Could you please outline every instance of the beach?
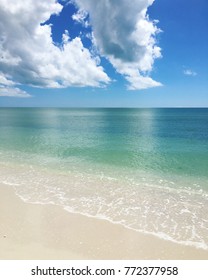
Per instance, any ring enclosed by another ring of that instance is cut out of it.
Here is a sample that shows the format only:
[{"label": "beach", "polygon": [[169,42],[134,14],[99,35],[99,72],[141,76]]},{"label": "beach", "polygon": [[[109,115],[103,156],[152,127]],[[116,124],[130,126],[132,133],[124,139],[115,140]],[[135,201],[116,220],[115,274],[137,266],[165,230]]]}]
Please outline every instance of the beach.
[{"label": "beach", "polygon": [[87,109],[41,108],[1,108],[0,113],[0,155],[1,217],[1,258],[29,258],[112,259],[194,259],[207,258],[208,246],[208,171],[208,136],[207,129],[208,109]]},{"label": "beach", "polygon": [[173,242],[166,241],[150,235],[146,235],[124,227],[120,225],[113,224],[108,221],[88,217],[78,214],[69,213],[58,206],[52,205],[45,205],[25,203],[16,195],[12,187],[1,184],[0,190],[0,259],[8,260],[13,259],[17,260],[40,259],[47,259],[51,260],[62,259],[80,260],[101,259],[111,260],[116,259],[188,259],[208,259],[208,251],[188,246],[180,245]]}]

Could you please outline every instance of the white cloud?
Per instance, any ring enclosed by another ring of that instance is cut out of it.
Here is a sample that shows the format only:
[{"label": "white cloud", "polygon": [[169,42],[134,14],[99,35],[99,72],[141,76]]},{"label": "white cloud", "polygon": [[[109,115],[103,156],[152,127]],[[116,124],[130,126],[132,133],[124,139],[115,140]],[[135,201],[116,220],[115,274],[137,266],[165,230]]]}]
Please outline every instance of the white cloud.
[{"label": "white cloud", "polygon": [[188,76],[195,76],[198,74],[196,72],[190,69],[187,69],[183,71],[184,74]]},{"label": "white cloud", "polygon": [[[63,40],[60,46],[55,45],[52,39],[51,25],[40,25],[48,20],[52,14],[59,14],[63,8],[62,5],[55,0],[0,0],[0,96],[17,96],[26,97],[31,96],[17,87],[21,85],[27,85],[35,87],[61,88],[74,86],[81,87],[88,86],[97,87],[101,87],[108,84],[111,80],[105,72],[103,68],[100,64],[101,61],[99,55],[104,56],[110,61],[115,68],[117,72],[124,76],[129,83],[129,89],[143,89],[151,87],[160,86],[161,84],[153,80],[150,76],[155,59],[161,57],[161,51],[156,42],[156,34],[161,31],[156,27],[156,22],[150,21],[147,14],[147,9],[155,0],[134,0],[130,1],[122,0],[117,1],[113,0],[70,0],[70,3],[74,2],[79,6],[79,10],[73,17],[74,20],[80,22],[86,27],[88,26],[88,11],[94,34],[87,34],[94,46],[91,50],[84,47],[81,40],[78,36],[72,40],[67,32],[63,35]],[[97,56],[94,50],[96,47],[98,51]]]},{"label": "white cloud", "polygon": [[0,97],[4,96],[13,97],[30,97],[30,95],[26,92],[16,87],[15,88],[15,83],[8,77],[4,75],[4,74],[0,72]]},{"label": "white cloud", "polygon": [[153,70],[153,64],[156,58],[161,57],[161,50],[156,43],[156,34],[161,31],[156,26],[157,21],[150,21],[147,14],[147,8],[153,4],[154,0],[130,0],[132,1],[121,0],[117,1],[113,0],[74,0],[82,12],[84,10],[89,12],[90,20],[92,25],[95,42],[101,54],[109,60],[118,72],[126,77],[130,84],[129,89],[142,89],[157,86],[161,86],[161,83],[155,81],[149,77],[149,73]]},{"label": "white cloud", "polygon": [[31,97],[31,95],[30,95],[25,91],[15,87],[8,87],[0,85],[0,97],[16,97],[20,98]]},{"label": "white cloud", "polygon": [[151,77],[147,76],[141,76],[136,69],[134,69],[131,71],[129,71],[129,75],[128,76],[127,71],[128,69],[125,70],[125,75],[128,82],[129,82],[129,86],[128,89],[133,90],[142,89],[140,90],[144,89],[161,86],[161,83],[158,82],[153,80]]},{"label": "white cloud", "polygon": [[0,87],[7,86],[13,86],[14,84],[14,82],[3,74],[3,73],[0,72]]},{"label": "white cloud", "polygon": [[48,20],[52,14],[59,14],[63,7],[55,0],[9,0],[0,0],[0,50],[1,54],[0,58],[1,84],[1,95],[17,96],[26,96],[26,93],[16,88],[10,88],[6,87],[21,84],[25,84],[38,87],[51,87],[53,88],[75,86],[92,86],[99,87],[110,82],[109,78],[102,67],[98,65],[96,57],[93,57],[89,50],[84,47],[80,38],[76,38],[70,41],[68,34],[64,34],[62,47],[60,48],[53,43],[51,35],[51,26],[40,24]]},{"label": "white cloud", "polygon": [[84,27],[88,27],[89,25],[88,21],[86,19],[88,15],[88,13],[84,10],[78,10],[78,12],[72,16],[72,19],[82,24]]}]

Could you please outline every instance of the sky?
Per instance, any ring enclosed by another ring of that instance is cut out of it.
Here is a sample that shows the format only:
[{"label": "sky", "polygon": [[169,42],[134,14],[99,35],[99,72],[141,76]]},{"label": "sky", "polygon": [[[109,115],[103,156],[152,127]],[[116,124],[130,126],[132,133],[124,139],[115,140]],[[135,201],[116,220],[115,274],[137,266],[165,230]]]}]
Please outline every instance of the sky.
[{"label": "sky", "polygon": [[208,107],[208,58],[207,54],[208,46],[208,0],[202,0],[100,0],[9,0],[0,0],[0,107]]}]

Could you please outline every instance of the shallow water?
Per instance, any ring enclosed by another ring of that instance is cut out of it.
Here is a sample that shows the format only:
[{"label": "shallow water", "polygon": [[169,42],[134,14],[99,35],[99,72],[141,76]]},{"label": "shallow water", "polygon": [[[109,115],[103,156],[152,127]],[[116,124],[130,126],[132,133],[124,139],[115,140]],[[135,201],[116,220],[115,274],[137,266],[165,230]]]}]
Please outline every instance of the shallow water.
[{"label": "shallow water", "polygon": [[14,186],[18,195],[27,202],[38,203],[51,203],[60,205],[67,210],[109,220],[139,231],[156,235],[162,238],[208,250],[208,109],[61,109],[1,108],[0,113],[0,182]]}]

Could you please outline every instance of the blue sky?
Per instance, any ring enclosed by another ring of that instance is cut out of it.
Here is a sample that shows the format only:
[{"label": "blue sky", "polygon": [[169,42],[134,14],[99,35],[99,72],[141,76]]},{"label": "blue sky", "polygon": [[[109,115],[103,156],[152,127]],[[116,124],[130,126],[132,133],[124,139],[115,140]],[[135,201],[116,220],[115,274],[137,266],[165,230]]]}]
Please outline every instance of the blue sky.
[{"label": "blue sky", "polygon": [[11,106],[76,107],[208,107],[208,59],[207,54],[208,46],[207,19],[208,4],[207,0],[134,0],[130,1],[122,0],[63,0],[58,2],[54,0],[13,0],[9,1],[1,0],[0,7],[0,106],[7,107]]}]

